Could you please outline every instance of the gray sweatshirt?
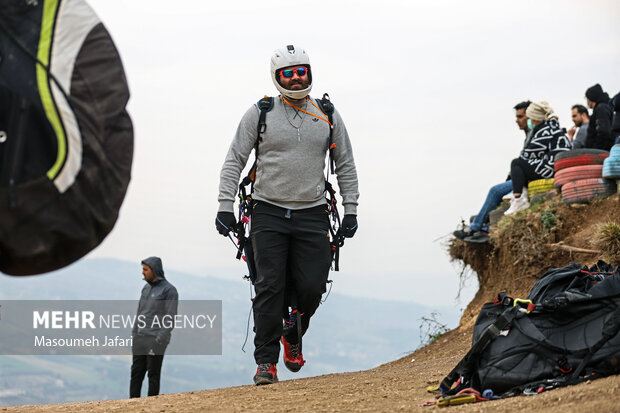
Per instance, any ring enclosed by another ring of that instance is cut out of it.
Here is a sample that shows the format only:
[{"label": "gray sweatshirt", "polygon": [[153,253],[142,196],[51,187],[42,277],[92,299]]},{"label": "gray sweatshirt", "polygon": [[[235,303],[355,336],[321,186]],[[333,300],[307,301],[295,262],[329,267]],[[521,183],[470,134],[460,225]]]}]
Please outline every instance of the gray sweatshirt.
[{"label": "gray sweatshirt", "polygon": [[589,123],[583,123],[579,128],[578,126],[577,131],[574,137],[573,142],[573,149],[584,148],[586,147],[586,142],[587,132],[589,125]]},{"label": "gray sweatshirt", "polygon": [[[275,97],[273,108],[266,115],[266,129],[259,144],[256,180],[254,187],[253,199],[265,201],[283,208],[295,210],[317,206],[325,203],[324,192],[325,170],[329,136],[329,126],[326,115],[309,102],[296,105],[313,115],[305,114],[290,107],[279,97]],[[255,145],[257,138],[257,127],[260,110],[257,105],[253,105],[243,116],[230,147],[221,171],[218,201],[220,211],[232,212],[241,174]],[[357,175],[350,141],[345,126],[339,114],[336,110],[333,115],[334,126],[333,141],[336,145],[334,152],[337,179],[346,214],[356,214],[357,201],[359,196]]]}]

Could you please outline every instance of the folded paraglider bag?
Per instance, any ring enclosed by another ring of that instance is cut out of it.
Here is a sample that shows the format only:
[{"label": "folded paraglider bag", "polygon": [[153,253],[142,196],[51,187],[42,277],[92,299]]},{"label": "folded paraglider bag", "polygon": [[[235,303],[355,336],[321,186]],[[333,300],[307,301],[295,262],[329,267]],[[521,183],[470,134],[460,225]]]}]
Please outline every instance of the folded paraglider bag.
[{"label": "folded paraglider bag", "polygon": [[131,120],[126,110],[129,92],[121,60],[109,34],[90,7],[82,0],[0,0],[0,271],[14,275],[38,274],[63,267],[80,258],[98,245],[113,228],[129,182],[133,151],[133,133]]},{"label": "folded paraglider bag", "polygon": [[[446,394],[455,394],[464,386],[481,391],[491,389],[495,395],[513,395],[521,392],[531,383],[546,383],[543,387],[565,385],[620,372],[620,275],[617,270],[600,261],[595,267],[589,269],[576,264],[558,269],[550,269],[535,284],[526,300],[516,300],[500,295],[492,302],[484,305],[475,324],[472,349],[442,383],[442,391]],[[459,386],[451,388],[457,377],[461,379]]]}]

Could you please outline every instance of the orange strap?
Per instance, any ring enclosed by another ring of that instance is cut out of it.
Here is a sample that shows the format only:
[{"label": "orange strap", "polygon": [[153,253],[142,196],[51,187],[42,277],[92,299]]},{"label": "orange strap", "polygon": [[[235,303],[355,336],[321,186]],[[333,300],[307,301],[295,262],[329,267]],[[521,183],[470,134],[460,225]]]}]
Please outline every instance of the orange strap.
[{"label": "orange strap", "polygon": [[309,102],[323,114],[327,118],[324,118],[313,113],[309,112],[294,105],[287,101],[285,97],[283,96],[282,95],[282,99],[285,103],[294,108],[305,113],[318,118],[324,121],[330,125],[330,127],[334,126],[330,123],[325,114],[319,107],[312,102],[312,100],[307,97],[306,98]]}]

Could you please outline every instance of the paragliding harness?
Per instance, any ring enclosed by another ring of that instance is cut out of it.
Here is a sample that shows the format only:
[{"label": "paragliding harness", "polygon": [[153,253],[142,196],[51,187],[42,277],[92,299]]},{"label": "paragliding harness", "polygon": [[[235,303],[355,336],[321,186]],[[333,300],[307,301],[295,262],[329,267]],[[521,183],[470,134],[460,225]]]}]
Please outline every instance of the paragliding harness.
[{"label": "paragliding harness", "polygon": [[[255,160],[248,174],[240,181],[238,194],[239,200],[238,220],[233,230],[237,237],[237,259],[242,259],[246,262],[248,269],[248,274],[247,278],[253,286],[256,279],[256,272],[252,247],[249,232],[249,226],[254,205],[252,198],[253,187],[256,177],[257,164],[259,153],[259,145],[262,140],[262,135],[266,129],[266,114],[273,109],[274,98],[265,96],[256,103],[260,111],[257,127],[257,138],[254,148]],[[340,249],[344,244],[344,235],[340,229],[341,221],[337,206],[337,201],[335,191],[329,181],[330,172],[335,174],[335,164],[333,152],[337,145],[333,142],[333,120],[334,106],[326,92],[321,99],[316,99],[319,108],[327,117],[330,128],[328,142],[329,160],[325,180],[325,193],[328,211],[330,218],[330,244],[334,271],[339,271],[339,259]],[[297,328],[299,352],[301,355],[302,341],[301,313],[297,309],[297,299],[293,288],[287,283],[286,294],[286,307],[285,328]],[[251,189],[247,192],[248,184]]]},{"label": "paragliding harness", "polygon": [[450,373],[442,381],[434,390],[438,393],[436,404],[442,406],[509,397],[520,394],[533,395],[554,388],[570,385],[620,372],[619,354],[620,348],[620,271],[600,260],[596,266],[581,268],[579,264],[571,264],[563,268],[551,268],[535,283],[526,300],[514,299],[503,293],[498,294],[492,302],[484,305],[475,324],[472,348]]}]

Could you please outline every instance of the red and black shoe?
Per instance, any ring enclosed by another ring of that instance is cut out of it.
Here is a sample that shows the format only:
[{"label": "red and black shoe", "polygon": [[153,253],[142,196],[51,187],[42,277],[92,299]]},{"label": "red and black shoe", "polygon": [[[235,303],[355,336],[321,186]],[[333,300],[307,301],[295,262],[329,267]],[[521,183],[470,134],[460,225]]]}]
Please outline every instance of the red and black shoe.
[{"label": "red and black shoe", "polygon": [[281,339],[284,348],[283,355],[284,363],[288,370],[292,372],[298,372],[302,367],[305,363],[303,356],[299,350],[299,344],[292,344],[286,341],[283,335]]},{"label": "red and black shoe", "polygon": [[278,381],[276,365],[271,363],[263,363],[258,365],[256,373],[253,379],[255,384],[256,385],[263,385],[277,383]]}]

